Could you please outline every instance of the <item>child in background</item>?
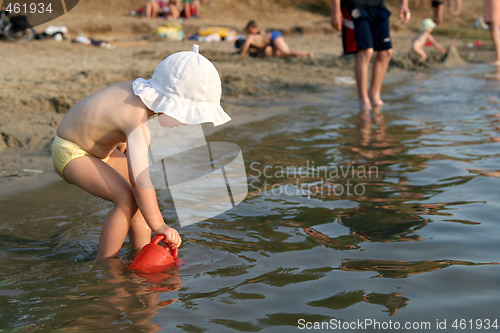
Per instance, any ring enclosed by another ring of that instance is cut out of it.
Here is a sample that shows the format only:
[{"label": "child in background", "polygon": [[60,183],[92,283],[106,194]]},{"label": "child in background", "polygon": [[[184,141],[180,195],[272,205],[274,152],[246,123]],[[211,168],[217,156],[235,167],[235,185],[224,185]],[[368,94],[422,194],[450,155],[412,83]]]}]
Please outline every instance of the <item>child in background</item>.
[{"label": "child in background", "polygon": [[424,46],[428,43],[435,46],[443,55],[447,53],[446,49],[439,44],[433,37],[431,34],[436,25],[430,18],[422,20],[420,32],[413,40],[412,45],[412,51],[419,55],[418,63],[422,63],[426,61],[427,55],[423,49]]},{"label": "child in background", "polygon": [[171,20],[177,20],[180,16],[180,11],[177,5],[177,1],[175,0],[159,1],[161,0],[153,0],[146,3],[145,13],[146,17],[151,18],[156,18],[162,16],[166,18],[164,19]]},{"label": "child in background", "polygon": [[[114,206],[102,225],[97,259],[116,257],[128,233],[132,249],[139,250],[151,240],[151,230],[157,235],[164,235],[166,243],[173,248],[178,248],[182,241],[177,231],[164,222],[148,172],[148,151],[150,136],[148,124],[150,118],[157,115],[160,125],[166,128],[189,124],[211,122],[216,126],[231,120],[220,105],[222,88],[220,78],[213,64],[199,53],[196,44],[194,51],[174,53],[159,64],[150,80],[139,79],[117,83],[103,89],[76,103],[66,114],[57,129],[52,150],[52,156],[55,169],[62,178],[94,195],[112,202]],[[124,143],[126,143],[126,154],[123,153]]]}]

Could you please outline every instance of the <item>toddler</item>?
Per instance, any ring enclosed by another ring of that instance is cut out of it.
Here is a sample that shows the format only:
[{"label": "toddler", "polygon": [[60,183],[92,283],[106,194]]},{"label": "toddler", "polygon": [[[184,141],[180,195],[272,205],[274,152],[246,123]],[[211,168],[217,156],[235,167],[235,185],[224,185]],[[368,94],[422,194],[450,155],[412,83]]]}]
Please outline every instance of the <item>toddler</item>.
[{"label": "toddler", "polygon": [[114,84],[89,96],[75,104],[66,114],[58,127],[53,145],[52,154],[55,169],[62,178],[94,195],[112,202],[114,206],[104,222],[101,231],[97,259],[116,257],[128,233],[132,249],[138,250],[151,241],[151,230],[157,235],[164,235],[166,244],[177,249],[182,241],[176,229],[165,224],[157,202],[155,190],[144,174],[144,169],[136,169],[134,165],[147,165],[150,134],[148,128],[148,120],[154,116],[158,116],[159,123],[166,128],[187,124],[198,124],[211,121],[215,126],[228,122],[231,118],[225,113],[220,105],[221,91],[221,82],[217,71],[210,61],[198,53],[198,45],[193,51],[179,52],[171,55],[158,65],[151,80],[139,79]]},{"label": "toddler", "polygon": [[423,49],[424,46],[428,43],[435,46],[443,55],[447,53],[446,49],[439,44],[432,36],[432,32],[436,25],[431,19],[427,18],[422,21],[420,31],[418,35],[413,39],[412,46],[412,51],[419,55],[418,63],[422,63],[426,61],[427,55]]}]

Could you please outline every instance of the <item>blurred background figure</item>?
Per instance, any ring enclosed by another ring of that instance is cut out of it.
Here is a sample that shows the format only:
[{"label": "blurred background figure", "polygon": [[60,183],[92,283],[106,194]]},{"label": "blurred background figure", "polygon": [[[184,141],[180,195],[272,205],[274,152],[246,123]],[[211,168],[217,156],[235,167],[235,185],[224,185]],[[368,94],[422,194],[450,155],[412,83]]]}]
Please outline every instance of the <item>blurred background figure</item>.
[{"label": "blurred background figure", "polygon": [[427,59],[427,55],[423,48],[429,43],[431,45],[436,47],[443,55],[447,53],[446,49],[439,44],[432,36],[432,32],[436,25],[429,17],[421,22],[421,28],[419,33],[413,40],[411,49],[419,56],[418,63],[424,63]]},{"label": "blurred background figure", "polygon": [[[453,0],[455,1],[449,0],[449,9],[451,14],[454,15],[458,15],[461,13],[462,5],[462,0]],[[452,3],[454,3],[454,6],[452,6]]]},{"label": "blurred background figure", "polygon": [[433,11],[433,20],[438,26],[442,25],[443,20],[444,6],[444,2],[446,1],[432,1],[431,3]]},{"label": "blurred background figure", "polygon": [[427,0],[414,0],[414,4],[413,8],[418,9],[416,8],[420,8],[420,4],[422,4],[423,7],[426,7],[428,2]]},{"label": "blurred background figure", "polygon": [[483,16],[484,20],[489,26],[495,49],[496,53],[496,60],[489,64],[496,66],[500,66],[500,0],[484,0],[483,5]]},{"label": "blurred background figure", "polygon": [[180,16],[180,12],[179,7],[176,0],[169,0],[165,1],[157,0],[152,0],[146,4],[145,11],[145,17],[152,18],[163,17],[168,20],[177,20]]},{"label": "blurred background figure", "polygon": [[187,19],[193,17],[201,17],[200,10],[200,1],[198,0],[183,0],[183,5],[181,14],[182,16],[183,17]]}]

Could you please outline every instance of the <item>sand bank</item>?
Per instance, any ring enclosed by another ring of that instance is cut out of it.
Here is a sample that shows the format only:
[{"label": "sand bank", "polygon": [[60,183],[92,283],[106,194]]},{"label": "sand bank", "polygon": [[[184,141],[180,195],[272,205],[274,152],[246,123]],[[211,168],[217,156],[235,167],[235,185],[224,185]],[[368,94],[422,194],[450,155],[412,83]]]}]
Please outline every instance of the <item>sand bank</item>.
[{"label": "sand bank", "polygon": [[[57,125],[70,107],[79,100],[110,84],[139,77],[150,78],[156,65],[171,53],[192,49],[192,41],[169,41],[153,37],[155,28],[166,23],[162,20],[150,20],[127,16],[128,9],[117,5],[104,8],[94,0],[78,6],[70,13],[50,23],[64,25],[69,28],[68,40],[60,42],[45,40],[16,44],[0,41],[3,56],[0,65],[1,77],[0,106],[0,185],[5,192],[42,182],[57,179],[50,160],[50,147]],[[301,9],[287,8],[279,12],[266,8],[262,8],[266,14],[258,16],[260,6],[248,4],[248,8],[223,8],[224,0],[218,0],[205,9],[203,18],[183,22],[187,37],[203,26],[218,25],[222,22],[235,29],[241,29],[249,18],[259,17],[262,28],[282,29],[290,48],[315,50],[315,59],[243,58],[236,53],[232,42],[201,43],[200,52],[213,62],[221,76],[223,87],[222,106],[234,119],[234,126],[268,117],[268,109],[258,106],[294,100],[299,101],[305,96],[333,89],[344,89],[347,81],[352,80],[353,57],[342,56],[340,33],[331,30],[328,16],[306,12]],[[388,75],[398,70],[429,71],[463,65],[469,62],[483,62],[493,58],[492,42],[486,41],[479,47],[469,49],[463,39],[437,37],[442,45],[453,49],[446,61],[432,49],[428,50],[431,55],[429,63],[419,67],[415,66],[409,50],[411,39],[415,35],[414,26],[401,27],[394,21],[393,37],[394,53]],[[111,49],[88,46],[69,42],[81,32],[91,37],[114,42],[116,46]],[[139,2],[129,0],[129,7],[134,8]],[[240,10],[246,14],[239,16],[232,12]],[[36,30],[42,31],[43,25]]]}]

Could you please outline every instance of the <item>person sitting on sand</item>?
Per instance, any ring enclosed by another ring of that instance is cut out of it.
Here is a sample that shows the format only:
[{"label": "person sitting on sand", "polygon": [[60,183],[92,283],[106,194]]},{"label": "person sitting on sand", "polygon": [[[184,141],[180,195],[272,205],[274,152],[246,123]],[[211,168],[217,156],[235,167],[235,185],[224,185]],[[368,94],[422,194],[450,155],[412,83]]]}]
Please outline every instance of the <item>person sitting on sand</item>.
[{"label": "person sitting on sand", "polygon": [[180,16],[180,11],[177,5],[177,0],[169,0],[165,1],[157,0],[153,0],[146,3],[145,13],[146,17],[151,18],[156,18],[160,16],[164,17],[168,20],[177,20]]},{"label": "person sitting on sand", "polygon": [[200,2],[199,0],[181,0],[183,1],[183,5],[182,9],[181,14],[182,17],[188,19],[192,17],[196,18],[200,18],[201,17],[200,10],[201,9]]},{"label": "person sitting on sand", "polygon": [[257,55],[271,55],[281,57],[301,57],[306,56],[310,58],[314,58],[314,52],[310,51],[296,50],[291,50],[286,43],[282,34],[280,31],[275,30],[268,33],[262,30],[260,30],[255,21],[251,20],[246,26],[246,30],[249,34],[241,47],[241,56],[249,56],[249,50],[252,48],[257,50]]},{"label": "person sitting on sand", "polygon": [[436,25],[430,18],[425,18],[421,23],[421,28],[419,33],[413,40],[411,49],[419,56],[418,63],[422,63],[426,61],[428,56],[422,48],[427,44],[435,46],[443,55],[447,53],[446,49],[439,44],[432,36],[432,32]]},{"label": "person sitting on sand", "polygon": [[[173,53],[157,66],[150,80],[140,79],[113,84],[79,101],[68,111],[58,126],[52,149],[52,157],[56,171],[64,180],[81,188],[94,195],[110,201],[115,205],[103,223],[97,255],[98,259],[116,257],[128,233],[132,249],[138,250],[150,242],[152,230],[156,235],[164,235],[166,244],[173,248],[178,248],[182,241],[177,231],[165,223],[156,198],[156,193],[149,177],[148,150],[150,137],[149,122],[155,115],[161,127],[169,128],[187,124],[198,124],[211,121],[215,126],[228,122],[231,118],[221,109],[220,100],[222,91],[220,78],[216,69],[211,62],[200,54],[196,47],[194,51]],[[125,155],[116,148],[127,143]]]}]

